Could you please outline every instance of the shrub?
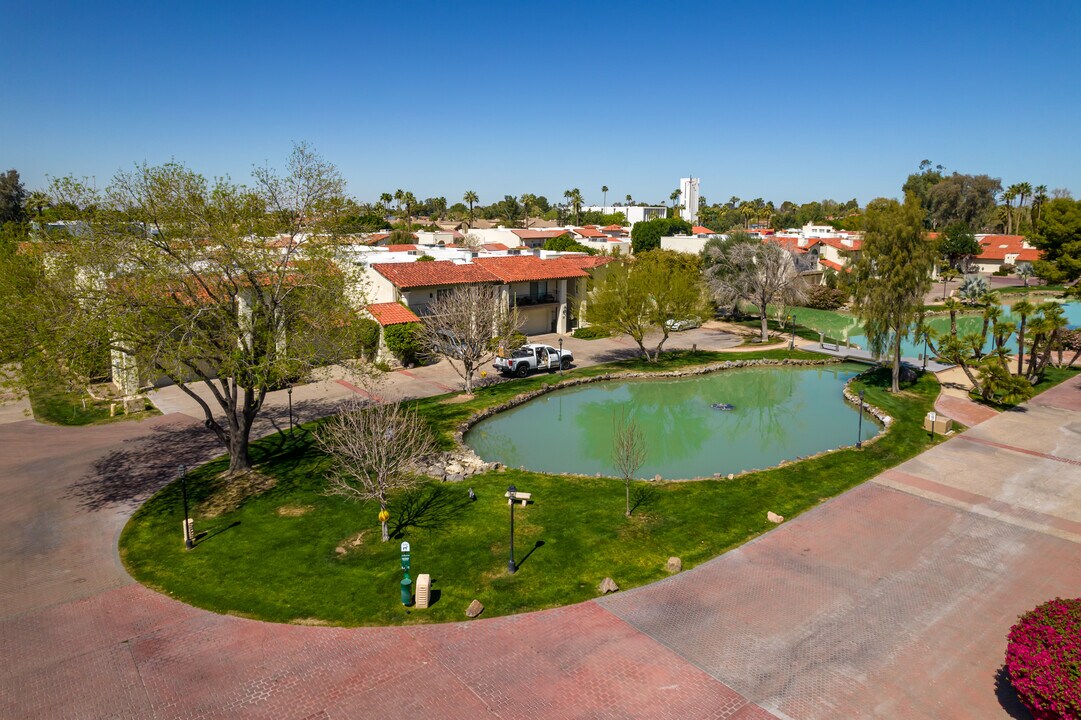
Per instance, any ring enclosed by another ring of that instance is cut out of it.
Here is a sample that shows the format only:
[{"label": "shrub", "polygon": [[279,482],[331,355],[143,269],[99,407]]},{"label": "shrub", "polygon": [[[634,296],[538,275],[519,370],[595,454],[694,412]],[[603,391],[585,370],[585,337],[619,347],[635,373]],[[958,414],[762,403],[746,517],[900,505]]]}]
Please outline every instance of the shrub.
[{"label": "shrub", "polygon": [[509,351],[520,347],[528,342],[527,336],[520,332],[516,331],[508,338],[504,341],[502,338],[492,338],[490,342],[489,346],[492,351],[496,351],[500,344],[505,342],[505,348]]},{"label": "shrub", "polygon": [[388,349],[402,364],[416,364],[419,351],[418,333],[419,329],[418,323],[402,323],[387,326],[384,330],[384,338]]},{"label": "shrub", "polygon": [[379,323],[374,320],[366,318],[360,318],[357,322],[357,338],[360,354],[365,358],[370,359],[375,355],[379,340],[380,327]]},{"label": "shrub", "polygon": [[1081,718],[1081,598],[1065,600],[1056,598],[1021,616],[1009,633],[1006,655],[1006,664],[1010,679],[1021,699],[1036,720],[1065,720],[1069,718]]},{"label": "shrub", "polygon": [[834,310],[844,305],[848,300],[848,294],[841,290],[820,285],[814,287],[808,291],[806,300],[804,306],[810,308],[828,310]]},{"label": "shrub", "polygon": [[572,336],[578,339],[585,339],[589,340],[610,337],[610,332],[607,330],[598,326],[589,326],[587,327],[581,327],[574,330]]}]

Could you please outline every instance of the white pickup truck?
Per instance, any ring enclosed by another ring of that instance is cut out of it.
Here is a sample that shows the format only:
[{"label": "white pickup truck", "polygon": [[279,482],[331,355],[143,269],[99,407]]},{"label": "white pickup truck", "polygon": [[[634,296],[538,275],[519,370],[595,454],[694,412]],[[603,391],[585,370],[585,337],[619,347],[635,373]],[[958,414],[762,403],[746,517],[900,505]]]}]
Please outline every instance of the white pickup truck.
[{"label": "white pickup truck", "polygon": [[574,358],[568,349],[560,350],[550,346],[539,344],[526,344],[510,352],[503,351],[498,354],[493,364],[493,368],[506,375],[515,375],[522,378],[532,371],[544,370],[550,372],[561,368],[565,369],[569,367]]}]

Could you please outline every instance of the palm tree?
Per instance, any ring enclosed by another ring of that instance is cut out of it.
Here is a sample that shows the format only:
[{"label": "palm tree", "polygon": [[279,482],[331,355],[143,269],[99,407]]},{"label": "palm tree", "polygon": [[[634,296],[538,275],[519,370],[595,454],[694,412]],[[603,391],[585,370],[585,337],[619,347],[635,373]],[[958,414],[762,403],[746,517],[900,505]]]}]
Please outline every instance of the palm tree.
[{"label": "palm tree", "polygon": [[1011,308],[1011,314],[1019,316],[1018,331],[1018,344],[1017,375],[1023,375],[1024,343],[1027,317],[1035,311],[1035,306],[1026,300],[1022,300],[1013,304]]},{"label": "palm tree", "polygon": [[[1032,187],[1030,183],[1026,182],[1023,182],[1016,185],[1019,198],[1018,203],[1018,209],[1022,208],[1024,205],[1026,197],[1032,196]],[[1030,215],[1030,223],[1031,221],[1031,213]]]},{"label": "palm tree", "polygon": [[1039,185],[1035,187],[1032,204],[1033,220],[1033,230],[1037,230],[1042,214],[1042,208],[1048,198],[1046,185]]},{"label": "palm tree", "polygon": [[407,219],[407,230],[412,230],[412,208],[417,202],[415,197],[412,192],[404,192],[400,190],[397,192],[402,194],[400,198],[399,197],[400,207],[404,205]]},{"label": "palm tree", "polygon": [[1003,194],[1003,201],[1005,202],[1006,210],[1006,217],[1007,223],[1006,230],[1006,234],[1012,234],[1012,202],[1016,196],[1016,191],[1014,186],[1010,186]]},{"label": "palm tree", "polygon": [[469,204],[469,227],[472,228],[474,221],[474,204],[479,202],[479,196],[474,190],[467,190],[463,197],[463,201]]},{"label": "palm tree", "polygon": [[668,198],[672,201],[673,207],[673,216],[677,216],[678,214],[679,205],[677,204],[680,197],[682,193],[680,189],[675,189]]},{"label": "palm tree", "polygon": [[522,207],[525,220],[524,226],[528,229],[530,221],[530,214],[531,208],[536,204],[536,195],[529,193],[524,193],[520,196],[520,200]]},{"label": "palm tree", "polygon": [[404,199],[405,192],[400,188],[395,191],[393,196],[394,200],[398,203],[397,209],[397,213],[400,218]]},{"label": "palm tree", "polygon": [[394,198],[390,193],[383,192],[380,196],[379,201],[383,211],[384,215],[389,211],[391,202],[393,202]]},{"label": "palm tree", "polygon": [[602,185],[602,188],[601,188],[603,196],[602,207],[606,207],[606,195],[609,189],[607,185]]},{"label": "palm tree", "polygon": [[630,207],[633,203],[633,199],[631,194],[627,194],[625,197],[626,204]]},{"label": "palm tree", "polygon": [[583,198],[580,189],[574,188],[564,192],[563,196],[567,199],[575,214],[575,223],[580,225],[580,213],[583,202]]},{"label": "palm tree", "polygon": [[27,210],[32,212],[34,217],[40,218],[45,208],[49,207],[51,203],[48,195],[41,190],[36,190],[29,193],[24,204]]}]

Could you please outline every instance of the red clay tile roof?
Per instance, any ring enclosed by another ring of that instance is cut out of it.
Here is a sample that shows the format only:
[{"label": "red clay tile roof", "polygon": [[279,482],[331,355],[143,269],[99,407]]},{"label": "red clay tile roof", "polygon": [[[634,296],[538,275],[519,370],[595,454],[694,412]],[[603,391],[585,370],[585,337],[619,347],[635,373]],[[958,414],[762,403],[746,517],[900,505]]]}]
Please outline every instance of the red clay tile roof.
[{"label": "red clay tile roof", "polygon": [[500,243],[485,243],[480,246],[485,250],[491,252],[507,251],[510,248],[504,244]]},{"label": "red clay tile roof", "polygon": [[692,227],[692,234],[696,235],[705,234],[716,234],[716,232],[704,226],[696,225]]},{"label": "red clay tile roof", "polygon": [[848,240],[852,244],[847,244],[840,238],[814,238],[821,243],[845,251],[859,251],[862,247],[862,240],[854,239]]},{"label": "red clay tile roof", "polygon": [[574,232],[583,237],[590,238],[607,238],[608,236],[595,228],[596,227],[588,227],[575,228]]},{"label": "red clay tile roof", "polygon": [[545,261],[548,262],[562,262],[584,270],[598,267],[611,262],[615,259],[613,257],[600,255],[595,256],[585,255],[565,255],[555,260]]},{"label": "red clay tile roof", "polygon": [[589,277],[581,268],[556,260],[542,260],[531,255],[522,256],[490,257],[479,257],[474,259],[474,264],[486,269],[505,283],[581,277]]},{"label": "red clay tile roof", "polygon": [[417,249],[417,245],[407,244],[392,244],[386,246],[389,251],[394,252],[399,252],[415,250]]},{"label": "red clay tile roof", "polygon": [[1007,255],[1015,255],[1014,261],[1030,262],[1040,259],[1040,251],[1034,248],[1028,248],[1024,247],[1026,237],[1018,235],[986,235],[977,239],[983,249],[982,253],[974,258],[978,260],[986,260],[1004,262]]},{"label": "red clay tile roof", "polygon": [[414,322],[419,322],[420,320],[410,309],[399,303],[393,302],[387,303],[378,303],[366,305],[368,310],[377,322],[384,327],[390,325]]},{"label": "red clay tile roof", "polygon": [[771,237],[762,238],[762,243],[771,243],[779,245],[794,253],[806,253],[820,241],[816,238],[808,239],[803,247],[799,245],[799,238],[793,237]]},{"label": "red clay tile roof", "polygon": [[848,271],[847,267],[833,261],[820,257],[818,262],[828,268],[832,269],[836,271]]},{"label": "red clay tile roof", "polygon": [[461,284],[494,283],[498,278],[477,264],[458,264],[448,260],[438,261],[394,263],[376,263],[370,267],[389,280],[397,287],[401,289]]},{"label": "red clay tile roof", "polygon": [[611,224],[600,229],[604,230],[613,230],[622,231],[623,227],[617,224]]}]

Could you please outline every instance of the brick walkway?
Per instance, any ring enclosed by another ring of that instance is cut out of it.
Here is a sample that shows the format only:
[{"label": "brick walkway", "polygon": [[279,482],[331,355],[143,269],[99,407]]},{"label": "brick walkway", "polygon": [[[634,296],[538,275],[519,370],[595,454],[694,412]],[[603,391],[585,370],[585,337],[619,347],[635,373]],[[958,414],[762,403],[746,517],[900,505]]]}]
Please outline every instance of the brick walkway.
[{"label": "brick walkway", "polygon": [[82,429],[60,429],[23,421],[0,427],[0,698],[2,718],[340,718],[433,715],[455,718],[649,717],[668,718],[1023,718],[1009,692],[996,690],[1006,631],[1016,615],[1050,596],[1080,594],[1081,572],[1073,530],[1081,526],[1081,468],[1071,461],[1081,459],[1081,383],[1075,381],[1046,393],[1022,412],[1006,413],[710,562],[655,585],[562,609],[440,626],[353,629],[285,626],[214,615],[184,605],[131,582],[116,559],[116,536],[131,511],[152,491],[175,476],[176,465],[218,452],[198,425],[179,416]]}]

